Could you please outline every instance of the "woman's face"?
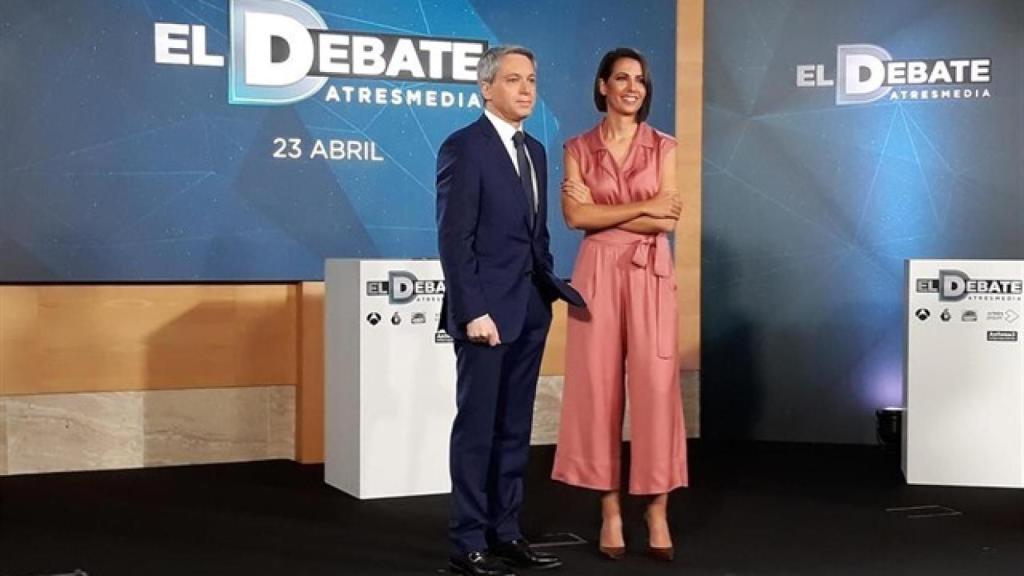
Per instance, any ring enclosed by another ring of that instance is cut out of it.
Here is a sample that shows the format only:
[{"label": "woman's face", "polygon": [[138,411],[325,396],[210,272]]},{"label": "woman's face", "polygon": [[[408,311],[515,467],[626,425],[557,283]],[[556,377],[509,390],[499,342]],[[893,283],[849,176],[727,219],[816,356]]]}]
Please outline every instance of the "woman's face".
[{"label": "woman's face", "polygon": [[605,96],[608,111],[627,116],[635,116],[640,109],[646,97],[646,85],[642,66],[640,62],[631,58],[620,58],[614,63],[609,79],[601,81],[601,93]]}]

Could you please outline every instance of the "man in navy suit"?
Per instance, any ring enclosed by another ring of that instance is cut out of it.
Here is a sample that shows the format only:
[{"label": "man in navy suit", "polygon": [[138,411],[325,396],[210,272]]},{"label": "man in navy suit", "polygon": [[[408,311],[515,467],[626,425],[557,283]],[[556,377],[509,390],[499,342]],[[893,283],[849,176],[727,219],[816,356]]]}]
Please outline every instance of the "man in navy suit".
[{"label": "man in navy suit", "polygon": [[451,571],[472,576],[501,576],[513,574],[508,567],[554,568],[562,564],[556,556],[534,551],[521,536],[518,519],[523,493],[523,474],[527,462],[535,394],[543,350],[551,320],[551,301],[560,297],[576,305],[584,305],[578,293],[554,275],[547,225],[547,170],[545,150],[539,142],[522,131],[522,122],[532,111],[536,98],[535,58],[529,50],[516,46],[497,46],[484,53],[478,65],[478,78],[486,110],[478,121],[451,134],[439,150],[437,172],[437,220],[440,257],[446,283],[440,326],[453,337],[457,363],[457,413],[451,435],[452,512],[449,526]]}]

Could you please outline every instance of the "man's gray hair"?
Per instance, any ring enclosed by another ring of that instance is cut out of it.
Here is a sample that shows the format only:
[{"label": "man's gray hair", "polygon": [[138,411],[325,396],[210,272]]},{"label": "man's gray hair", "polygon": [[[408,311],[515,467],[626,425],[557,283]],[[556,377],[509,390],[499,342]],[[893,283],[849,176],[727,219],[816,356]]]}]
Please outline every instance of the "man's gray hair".
[{"label": "man's gray hair", "polygon": [[529,49],[522,46],[514,45],[497,45],[489,48],[480,58],[477,67],[477,77],[479,82],[492,83],[495,79],[501,58],[510,54],[518,54],[527,57],[536,68],[536,61],[533,53]]}]

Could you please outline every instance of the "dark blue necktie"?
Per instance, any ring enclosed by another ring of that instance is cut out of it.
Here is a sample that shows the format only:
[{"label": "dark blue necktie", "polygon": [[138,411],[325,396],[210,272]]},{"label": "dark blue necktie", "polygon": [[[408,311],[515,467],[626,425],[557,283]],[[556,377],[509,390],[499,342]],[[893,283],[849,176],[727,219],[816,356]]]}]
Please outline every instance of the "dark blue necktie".
[{"label": "dark blue necktie", "polygon": [[523,189],[525,193],[530,212],[530,225],[533,226],[536,212],[534,188],[532,174],[532,168],[526,152],[525,143],[525,133],[521,130],[516,132],[513,138],[516,151],[518,170]]}]

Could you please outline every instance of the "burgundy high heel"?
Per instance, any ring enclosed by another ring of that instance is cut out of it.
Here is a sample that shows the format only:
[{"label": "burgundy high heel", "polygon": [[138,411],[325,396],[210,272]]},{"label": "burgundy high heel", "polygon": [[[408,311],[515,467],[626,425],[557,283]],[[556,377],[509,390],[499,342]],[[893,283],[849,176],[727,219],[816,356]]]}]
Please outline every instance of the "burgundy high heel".
[{"label": "burgundy high heel", "polygon": [[599,550],[604,556],[610,560],[617,561],[621,560],[624,558],[626,551],[626,547],[608,547],[599,545]]},{"label": "burgundy high heel", "polygon": [[647,552],[649,556],[659,561],[670,562],[674,560],[674,547],[658,547],[648,546]]},{"label": "burgundy high heel", "polygon": [[599,549],[600,553],[610,560],[617,561],[623,559],[626,553],[626,549],[625,546],[604,546],[599,544]]},{"label": "burgundy high heel", "polygon": [[[670,562],[674,560],[674,546],[664,547],[655,547],[648,544],[647,550],[647,554],[654,559],[659,561]],[[649,527],[650,515],[645,511],[644,516],[645,522],[647,522]]]}]

